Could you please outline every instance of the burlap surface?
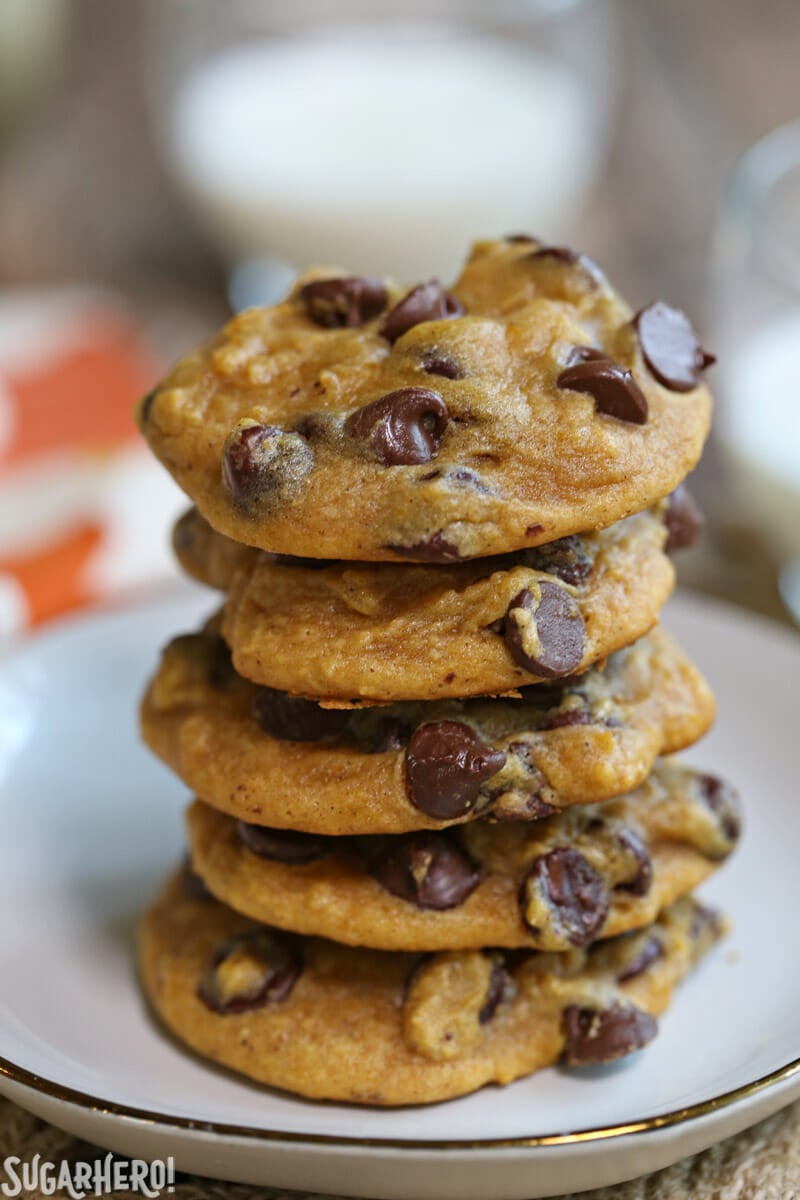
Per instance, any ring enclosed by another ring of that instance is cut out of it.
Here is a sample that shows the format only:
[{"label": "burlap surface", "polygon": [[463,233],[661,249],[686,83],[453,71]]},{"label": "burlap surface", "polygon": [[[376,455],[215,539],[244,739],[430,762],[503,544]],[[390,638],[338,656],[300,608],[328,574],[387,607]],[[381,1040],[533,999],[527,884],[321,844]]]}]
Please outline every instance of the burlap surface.
[{"label": "burlap surface", "polygon": [[[622,1185],[581,1193],[581,1200],[800,1200],[800,1102],[751,1129],[662,1171]],[[102,1156],[102,1152],[77,1141],[10,1103],[0,1100],[0,1163],[9,1154],[29,1161],[39,1152],[43,1161],[82,1160]],[[177,1182],[174,1195],[178,1200],[318,1200],[314,1197],[266,1188],[227,1184],[186,1175]],[[39,1200],[40,1192],[25,1192],[26,1199]],[[121,1200],[130,1200],[131,1193],[112,1193]]]}]

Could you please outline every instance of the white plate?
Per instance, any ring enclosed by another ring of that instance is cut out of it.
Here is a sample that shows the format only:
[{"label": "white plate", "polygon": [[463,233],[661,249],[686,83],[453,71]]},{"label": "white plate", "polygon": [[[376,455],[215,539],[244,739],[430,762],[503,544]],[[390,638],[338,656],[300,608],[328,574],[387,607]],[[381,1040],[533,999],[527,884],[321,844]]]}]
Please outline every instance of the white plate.
[{"label": "white plate", "polygon": [[134,609],[74,621],[31,641],[0,666],[0,824],[0,1091],[57,1125],[119,1152],[146,1158],[174,1155],[180,1168],[227,1179],[373,1197],[477,1198],[535,1197],[613,1183],[663,1166],[759,1120],[800,1094],[800,963],[794,951],[794,915],[800,908],[797,691],[800,674],[800,642],[792,634],[715,603],[684,598],[672,603],[668,623],[705,669],[720,698],[720,718],[714,733],[689,756],[734,779],[745,797],[747,821],[743,847],[704,894],[732,914],[736,931],[683,986],[652,1047],[614,1068],[581,1073],[552,1069],[527,1080],[433,1107],[386,1111],[304,1102],[208,1067],[162,1033],[148,1015],[136,988],[132,943],[134,921],[180,853],[183,788],[137,744],[134,706],[158,648],[171,634],[189,630],[214,601],[189,591]]}]

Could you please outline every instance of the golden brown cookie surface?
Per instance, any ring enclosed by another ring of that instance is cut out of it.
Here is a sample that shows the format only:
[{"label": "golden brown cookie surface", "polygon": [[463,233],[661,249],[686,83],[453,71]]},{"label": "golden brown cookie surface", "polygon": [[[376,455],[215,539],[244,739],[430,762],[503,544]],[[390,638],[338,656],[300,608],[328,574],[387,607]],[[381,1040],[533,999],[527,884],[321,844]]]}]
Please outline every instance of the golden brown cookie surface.
[{"label": "golden brown cookie surface", "polygon": [[223,617],[223,633],[232,649],[237,670],[252,681],[295,694],[343,704],[500,694],[540,680],[577,673],[651,630],[674,584],[674,569],[664,550],[666,532],[662,512],[647,510],[598,533],[507,556],[450,566],[335,564],[319,568],[284,563],[262,553],[234,574]]},{"label": "golden brown cookie surface", "polygon": [[491,1082],[505,1083],[563,1059],[573,1065],[596,1065],[642,1047],[658,1032],[654,1016],[666,1010],[676,984],[723,931],[720,920],[693,901],[681,901],[646,932],[563,955],[533,953],[516,960],[478,951],[421,956],[349,948],[316,939],[292,938],[238,916],[215,901],[191,893],[178,875],[143,919],[139,931],[139,958],[143,987],[153,1007],[171,1031],[199,1053],[256,1080],[310,1097],[377,1105],[422,1104],[464,1094]]},{"label": "golden brown cookie surface", "polygon": [[478,243],[450,294],[433,286],[411,290],[316,272],[299,281],[290,299],[272,309],[252,309],[237,315],[214,341],[186,357],[140,408],[140,424],[150,446],[216,530],[242,543],[285,554],[334,559],[448,561],[521,549],[611,524],[669,494],[697,462],[708,430],[711,400],[700,379],[707,360],[681,313],[653,304],[635,317],[589,260],[535,244]]},{"label": "golden brown cookie surface", "polygon": [[[175,639],[168,647],[141,706],[144,741],[199,795],[222,811],[245,821],[326,835],[379,834],[438,828],[489,813],[496,818],[534,819],[565,806],[608,799],[642,784],[659,754],[669,754],[695,741],[706,731],[714,715],[713,698],[703,678],[665,632],[659,629],[580,678],[528,689],[522,698],[404,705],[348,711],[330,710],[254,686],[234,673],[223,641],[212,631]],[[437,773],[436,764],[459,746],[473,746],[463,772]]]},{"label": "golden brown cookie surface", "polygon": [[188,811],[189,843],[194,869],[217,899],[251,918],[295,932],[386,950],[431,951],[495,946],[563,950],[649,925],[661,910],[695,888],[727,858],[738,840],[740,822],[736,796],[718,780],[667,760],[658,764],[646,783],[629,795],[600,805],[578,806],[535,823],[472,823],[444,831],[359,839],[327,838],[239,823],[197,800]]}]

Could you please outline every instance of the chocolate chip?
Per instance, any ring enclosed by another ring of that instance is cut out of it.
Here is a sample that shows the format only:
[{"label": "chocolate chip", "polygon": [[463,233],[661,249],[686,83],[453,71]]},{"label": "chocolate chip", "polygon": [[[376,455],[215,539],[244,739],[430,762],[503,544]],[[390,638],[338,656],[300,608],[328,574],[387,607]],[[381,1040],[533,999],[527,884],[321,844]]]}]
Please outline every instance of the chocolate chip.
[{"label": "chocolate chip", "polygon": [[586,708],[570,708],[563,710],[556,710],[545,714],[537,724],[537,730],[544,731],[549,731],[561,728],[576,726],[583,726],[595,723],[595,718]]},{"label": "chocolate chip", "polygon": [[658,1033],[658,1024],[650,1014],[632,1005],[615,1002],[606,1010],[570,1005],[564,1011],[565,1063],[570,1066],[597,1065],[615,1060],[648,1044]]},{"label": "chocolate chip", "polygon": [[183,555],[191,554],[202,534],[203,519],[196,508],[191,508],[179,518],[173,529],[172,538],[172,544],[176,553]]},{"label": "chocolate chip", "polygon": [[604,275],[597,263],[588,255],[565,246],[540,245],[538,249],[525,256],[523,261],[533,262],[551,260],[557,264],[565,266],[578,268],[587,281],[594,284],[604,284]]},{"label": "chocolate chip", "polygon": [[719,826],[725,845],[720,848],[722,856],[730,852],[738,840],[741,832],[741,816],[738,796],[734,789],[723,780],[707,773],[697,778],[701,794],[708,806],[717,818]]},{"label": "chocolate chip", "polygon": [[317,860],[329,853],[332,848],[330,840],[322,837],[290,830],[275,829],[245,822],[240,820],[236,824],[237,835],[240,841],[249,851],[263,858],[291,865],[303,865]]},{"label": "chocolate chip", "polygon": [[672,553],[677,550],[694,546],[700,540],[705,518],[685,485],[680,484],[669,497],[665,518],[667,532],[666,553]]},{"label": "chocolate chip", "polygon": [[346,710],[334,709],[324,709],[314,702],[291,696],[275,689],[259,686],[253,702],[253,714],[264,732],[277,739],[301,742],[312,742],[339,735],[344,731],[349,719],[349,714]]},{"label": "chocolate chip", "polygon": [[457,547],[446,539],[440,531],[430,536],[417,542],[410,546],[392,545],[386,547],[409,561],[439,563],[451,562],[460,560],[461,556]]},{"label": "chocolate chip", "polygon": [[220,635],[208,634],[204,636],[208,645],[207,672],[208,680],[212,687],[222,692],[238,679],[234,668],[230,649]]},{"label": "chocolate chip", "polygon": [[543,819],[556,814],[560,811],[557,807],[544,800],[537,791],[526,796],[517,798],[513,793],[507,793],[501,796],[486,818],[490,823],[498,823],[508,821],[534,821]]},{"label": "chocolate chip", "polygon": [[357,440],[369,441],[379,461],[386,465],[413,465],[431,461],[437,454],[449,420],[446,404],[439,394],[428,389],[416,387],[408,387],[394,391],[356,411],[345,422],[345,432]]},{"label": "chocolate chip", "polygon": [[437,375],[452,380],[457,380],[464,377],[465,372],[453,358],[445,352],[435,349],[426,353],[421,360],[422,369],[428,374]]},{"label": "chocolate chip", "polygon": [[388,298],[386,288],[379,280],[360,277],[345,277],[314,281],[302,286],[299,297],[311,319],[317,324],[326,328],[347,327],[357,327],[378,315],[385,308]]},{"label": "chocolate chip", "polygon": [[204,900],[210,900],[214,898],[201,876],[194,871],[188,855],[181,870],[181,881],[185,895],[191,899]]},{"label": "chocolate chip", "polygon": [[419,908],[440,911],[457,906],[465,901],[478,884],[480,876],[476,867],[463,851],[449,838],[441,833],[422,832],[393,838],[386,851],[368,864],[369,873],[387,891],[405,901],[414,904]]},{"label": "chocolate chip", "polygon": [[249,420],[243,420],[228,434],[223,451],[222,466],[223,482],[237,507],[248,513],[288,500],[298,491],[303,480],[313,466],[313,456],[306,442],[299,434]]},{"label": "chocolate chip", "polygon": [[478,1021],[480,1025],[485,1025],[492,1019],[500,1005],[510,990],[511,986],[511,978],[503,963],[496,959],[492,965],[492,971],[485,1001],[478,1015]]},{"label": "chocolate chip", "polygon": [[[332,443],[338,438],[340,430],[339,424],[333,414],[324,412],[312,412],[306,414],[298,419],[293,430],[309,442],[326,443]],[[324,392],[324,388],[320,384],[319,390]],[[314,385],[317,390],[318,381]]]},{"label": "chocolate chip", "polygon": [[643,424],[647,422],[648,408],[646,399],[631,372],[613,361],[603,353],[590,347],[576,347],[570,355],[565,368],[558,377],[556,383],[558,388],[585,393],[594,399],[597,411],[630,423]]},{"label": "chocolate chip", "polygon": [[655,962],[664,957],[665,951],[663,944],[659,938],[651,936],[645,942],[641,949],[617,977],[620,983],[628,981],[639,976]]},{"label": "chocolate chip", "polygon": [[568,247],[563,246],[543,245],[533,252],[527,257],[531,260],[536,260],[546,258],[550,258],[562,263],[569,265],[575,265],[580,259],[582,255]]},{"label": "chocolate chip", "polygon": [[152,389],[141,399],[139,411],[139,424],[143,429],[148,422],[154,401],[159,389],[156,387]]},{"label": "chocolate chip", "polygon": [[488,747],[469,726],[460,722],[447,720],[423,724],[416,729],[409,742],[406,757],[406,784],[410,800],[421,811],[438,819],[452,819],[468,814],[477,802],[482,784],[501,770],[507,760],[505,752]]},{"label": "chocolate chip", "polygon": [[536,243],[540,241],[540,239],[524,233],[513,234],[505,235],[503,240],[510,244],[521,244]]},{"label": "chocolate chip", "polygon": [[224,943],[215,954],[199,982],[198,995],[210,1010],[223,1015],[237,1014],[284,1001],[290,994],[302,969],[301,957],[296,942],[274,931],[265,929],[243,934]]},{"label": "chocolate chip", "polygon": [[487,486],[475,472],[467,468],[460,468],[447,474],[448,480],[471,488],[483,494],[487,494],[489,490]]},{"label": "chocolate chip", "polygon": [[310,570],[322,570],[338,564],[336,560],[307,558],[282,554],[272,554],[272,561],[277,565]]},{"label": "chocolate chip", "polygon": [[703,372],[717,360],[702,349],[686,314],[659,301],[641,310],[634,318],[633,322],[646,364],[657,380],[668,389],[678,392],[686,392],[698,386]]},{"label": "chocolate chip", "polygon": [[181,635],[173,639],[167,648],[167,653],[180,655],[191,668],[191,677],[223,692],[237,677],[233,667],[230,649],[220,635],[208,632],[201,632],[195,634]]},{"label": "chocolate chip", "polygon": [[541,546],[527,549],[520,552],[519,561],[535,570],[554,575],[568,585],[577,587],[586,582],[592,571],[594,565],[593,560],[587,553],[585,543],[579,535],[570,535]]},{"label": "chocolate chip", "polygon": [[393,343],[412,328],[420,323],[460,316],[464,311],[463,307],[457,299],[446,292],[438,280],[432,279],[426,283],[419,285],[410,292],[387,314],[381,330],[382,335]]},{"label": "chocolate chip", "polygon": [[718,912],[694,900],[691,924],[689,934],[692,941],[697,942],[708,939],[713,942],[723,933],[725,926],[724,921]]},{"label": "chocolate chip", "polygon": [[585,648],[585,623],[579,606],[574,598],[561,586],[545,582],[539,585],[539,598],[529,589],[522,590],[510,603],[504,622],[504,639],[515,661],[527,671],[549,678],[558,678],[572,673],[582,660]]},{"label": "chocolate chip", "polygon": [[519,893],[523,920],[534,933],[539,933],[549,919],[558,934],[572,945],[585,946],[596,937],[605,922],[609,908],[609,895],[604,881],[582,854],[572,847],[558,847],[538,857],[524,879]]},{"label": "chocolate chip", "polygon": [[365,753],[384,753],[399,750],[408,742],[410,734],[409,726],[399,719],[394,717],[387,717],[379,720],[370,740],[365,747]]},{"label": "chocolate chip", "polygon": [[630,862],[630,875],[616,886],[616,890],[626,891],[635,896],[645,896],[651,888],[653,872],[651,859],[646,846],[637,832],[627,826],[617,831],[617,836],[625,856],[626,860]]}]

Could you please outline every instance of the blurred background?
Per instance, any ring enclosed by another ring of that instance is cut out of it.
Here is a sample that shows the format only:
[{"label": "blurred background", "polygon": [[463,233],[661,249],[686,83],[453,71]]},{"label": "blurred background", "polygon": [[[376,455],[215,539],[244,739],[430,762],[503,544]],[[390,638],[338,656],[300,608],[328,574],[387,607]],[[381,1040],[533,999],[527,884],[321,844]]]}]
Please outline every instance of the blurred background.
[{"label": "blurred background", "polygon": [[471,237],[527,231],[589,251],[636,308],[659,296],[685,309],[720,362],[710,379],[718,397],[717,430],[692,486],[708,516],[705,546],[681,560],[683,581],[778,617],[800,605],[800,129],[800,4],[793,0],[471,0],[151,0],[0,0],[0,639],[80,605],[166,583],[175,575],[167,549],[168,526],[186,504],[139,442],[130,417],[133,402],[174,359],[237,308],[281,295],[296,268],[317,261],[415,282],[434,273],[451,279]]}]

